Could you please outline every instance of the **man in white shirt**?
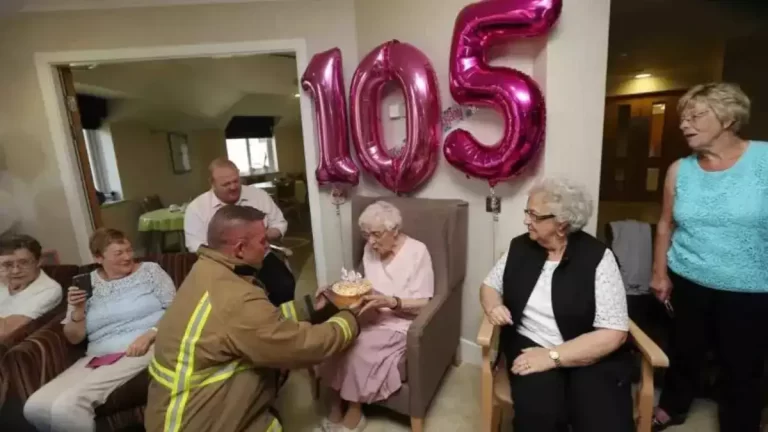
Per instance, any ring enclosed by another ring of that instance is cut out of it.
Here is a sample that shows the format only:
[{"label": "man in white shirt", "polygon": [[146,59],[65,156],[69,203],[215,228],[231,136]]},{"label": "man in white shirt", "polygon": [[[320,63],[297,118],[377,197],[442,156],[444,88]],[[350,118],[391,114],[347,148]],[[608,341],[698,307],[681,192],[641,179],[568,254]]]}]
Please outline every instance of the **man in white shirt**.
[{"label": "man in white shirt", "polygon": [[[287,230],[287,223],[280,209],[266,192],[258,188],[248,186],[242,187],[239,170],[235,164],[225,158],[216,158],[209,166],[211,189],[193,200],[186,209],[184,224],[186,245],[189,251],[194,252],[206,241],[209,222],[218,209],[226,205],[236,205],[253,207],[265,213],[264,223],[267,229],[267,240],[273,242],[281,239]],[[282,260],[267,248],[267,254],[264,259],[258,278],[270,288],[269,299],[276,305],[294,300],[295,278]]]},{"label": "man in white shirt", "polygon": [[62,288],[57,282],[49,277],[40,267],[40,258],[42,251],[40,243],[32,237],[25,235],[14,235],[0,240],[0,271],[3,275],[0,279],[0,340],[17,329],[40,317],[54,308],[62,301]]}]

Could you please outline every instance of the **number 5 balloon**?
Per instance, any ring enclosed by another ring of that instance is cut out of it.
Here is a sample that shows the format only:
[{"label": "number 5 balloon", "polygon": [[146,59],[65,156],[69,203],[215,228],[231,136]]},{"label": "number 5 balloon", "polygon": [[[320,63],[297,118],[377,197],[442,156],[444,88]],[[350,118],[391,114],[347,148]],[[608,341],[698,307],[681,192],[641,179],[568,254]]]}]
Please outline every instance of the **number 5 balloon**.
[{"label": "number 5 balloon", "polygon": [[319,162],[316,171],[316,177],[319,184],[324,185],[331,183],[345,183],[353,185],[357,185],[359,181],[359,170],[350,156],[347,129],[347,110],[344,85],[342,73],[342,55],[338,47],[324,52],[316,54],[311,60],[301,79],[303,89],[311,94],[314,101],[318,142]]},{"label": "number 5 balloon", "polygon": [[[429,60],[421,51],[409,44],[391,41],[376,48],[363,59],[355,73],[351,87],[351,123],[353,143],[362,166],[384,186],[398,194],[410,192],[422,185],[433,173],[437,165],[441,135],[440,123],[441,113],[437,77]],[[393,157],[385,148],[381,128],[381,101],[384,85],[395,80],[403,90],[406,101],[406,145]]]},{"label": "number 5 balloon", "polygon": [[444,154],[449,163],[468,175],[487,180],[492,187],[500,181],[516,176],[530,163],[542,146],[544,139],[546,115],[543,95],[532,78],[517,70],[489,66],[486,60],[487,50],[491,45],[511,39],[536,36],[547,33],[559,18],[562,8],[562,0],[486,0],[466,6],[457,17],[455,24],[450,59],[450,88],[452,96],[458,103],[491,107],[501,112],[505,122],[504,133],[499,143],[494,146],[484,146],[465,130],[456,130],[445,137]]}]

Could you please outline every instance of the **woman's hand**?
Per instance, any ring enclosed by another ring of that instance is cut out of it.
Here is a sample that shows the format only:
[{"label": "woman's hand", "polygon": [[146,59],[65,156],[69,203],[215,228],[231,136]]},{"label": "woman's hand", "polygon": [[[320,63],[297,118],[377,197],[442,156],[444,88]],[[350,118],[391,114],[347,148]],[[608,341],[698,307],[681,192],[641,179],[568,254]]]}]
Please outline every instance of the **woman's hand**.
[{"label": "woman's hand", "polygon": [[514,374],[523,376],[535,373],[544,372],[555,368],[556,366],[555,362],[549,356],[549,349],[538,347],[534,347],[523,349],[521,354],[514,360],[511,370]]},{"label": "woman's hand", "polygon": [[498,305],[493,308],[486,314],[489,320],[492,325],[497,326],[512,325],[513,321],[510,312],[506,306],[502,305]]},{"label": "woman's hand", "polygon": [[358,315],[362,315],[367,311],[373,309],[377,310],[382,308],[386,308],[395,309],[397,306],[397,300],[393,297],[381,295],[367,295],[362,298],[362,307],[358,313]]},{"label": "woman's hand", "polygon": [[127,357],[140,357],[146,354],[153,343],[155,339],[156,335],[155,330],[150,330],[144,334],[140,336],[127,348],[125,353]]},{"label": "woman's hand", "polygon": [[87,298],[87,292],[76,287],[68,287],[67,300],[68,304],[78,311],[84,311]]},{"label": "woman's hand", "polygon": [[669,300],[673,286],[671,280],[666,272],[662,274],[654,274],[650,283],[650,287],[654,295],[659,301],[663,303]]}]

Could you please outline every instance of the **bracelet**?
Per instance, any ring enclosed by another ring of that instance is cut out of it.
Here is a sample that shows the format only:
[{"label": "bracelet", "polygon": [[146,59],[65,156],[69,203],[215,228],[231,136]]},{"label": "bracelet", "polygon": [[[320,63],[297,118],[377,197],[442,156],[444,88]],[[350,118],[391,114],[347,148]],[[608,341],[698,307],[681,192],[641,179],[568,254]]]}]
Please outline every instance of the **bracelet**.
[{"label": "bracelet", "polygon": [[402,307],[402,302],[400,298],[396,296],[393,296],[396,302],[396,304],[394,308],[394,310],[400,310]]},{"label": "bracelet", "polygon": [[83,313],[82,319],[81,317],[80,319],[75,319],[74,317],[74,313],[70,315],[70,320],[71,322],[78,323],[84,321],[85,317]]}]

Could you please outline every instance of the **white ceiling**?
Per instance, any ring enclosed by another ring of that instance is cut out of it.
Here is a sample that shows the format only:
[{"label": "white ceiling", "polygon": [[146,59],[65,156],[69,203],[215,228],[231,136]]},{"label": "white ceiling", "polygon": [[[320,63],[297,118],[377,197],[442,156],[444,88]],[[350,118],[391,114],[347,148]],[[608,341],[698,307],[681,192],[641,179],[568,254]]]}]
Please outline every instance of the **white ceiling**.
[{"label": "white ceiling", "polygon": [[295,58],[272,55],[259,55],[227,58],[202,58],[124,63],[98,65],[90,69],[81,66],[73,69],[77,92],[111,98],[109,122],[124,120],[137,120],[159,127],[186,129],[214,127],[225,127],[233,115],[262,115],[279,117],[281,122],[290,123],[298,121],[300,116],[299,103],[295,95],[299,91]]}]

